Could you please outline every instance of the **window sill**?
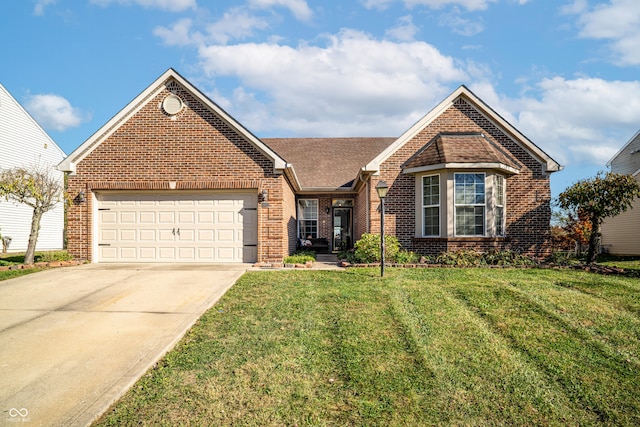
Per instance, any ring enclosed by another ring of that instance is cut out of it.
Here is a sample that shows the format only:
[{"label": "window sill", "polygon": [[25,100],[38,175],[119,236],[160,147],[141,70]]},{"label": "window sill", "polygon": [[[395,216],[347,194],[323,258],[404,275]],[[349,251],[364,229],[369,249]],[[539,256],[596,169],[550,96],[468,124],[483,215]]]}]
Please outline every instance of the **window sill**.
[{"label": "window sill", "polygon": [[474,236],[472,237],[414,237],[413,240],[415,242],[485,242],[505,242],[511,240],[507,237],[494,237]]}]

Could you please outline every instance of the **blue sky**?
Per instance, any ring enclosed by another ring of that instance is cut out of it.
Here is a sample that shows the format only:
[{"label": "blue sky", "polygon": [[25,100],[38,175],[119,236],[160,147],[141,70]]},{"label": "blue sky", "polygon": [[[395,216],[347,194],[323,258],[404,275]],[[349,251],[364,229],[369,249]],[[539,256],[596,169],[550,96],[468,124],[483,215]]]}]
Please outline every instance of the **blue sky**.
[{"label": "blue sky", "polygon": [[640,128],[640,2],[636,0],[284,0],[6,0],[0,15],[1,58],[0,81],[68,154],[76,148],[168,68],[173,67],[259,137],[320,136],[398,136],[463,83],[566,168],[552,176],[553,196],[577,180],[594,175]]}]

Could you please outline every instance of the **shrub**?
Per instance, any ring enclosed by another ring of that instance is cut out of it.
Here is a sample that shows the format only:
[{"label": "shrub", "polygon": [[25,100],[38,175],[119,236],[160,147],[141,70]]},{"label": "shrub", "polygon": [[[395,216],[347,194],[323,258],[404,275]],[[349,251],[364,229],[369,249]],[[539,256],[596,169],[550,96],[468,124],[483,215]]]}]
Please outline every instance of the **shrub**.
[{"label": "shrub", "polygon": [[510,250],[503,250],[501,251],[493,249],[482,255],[487,265],[519,266],[530,266],[535,265],[535,262],[530,258],[526,256]]},{"label": "shrub", "polygon": [[[354,253],[355,257],[358,262],[367,263],[380,262],[380,251],[381,243],[379,234],[375,234],[365,233],[355,244]],[[394,236],[385,236],[385,257],[389,260],[394,260],[400,249],[400,245],[397,238]]]},{"label": "shrub", "polygon": [[46,252],[36,253],[34,257],[34,262],[47,262],[68,261],[73,260],[72,255],[67,252],[68,251],[52,251]]},{"label": "shrub", "polygon": [[473,250],[459,250],[461,251],[449,252],[444,252],[439,255],[436,259],[437,264],[458,266],[460,267],[477,266],[485,264],[482,258],[482,254]]},{"label": "shrub", "polygon": [[316,261],[316,254],[314,251],[306,250],[300,250],[295,252],[291,256],[285,257],[283,262],[286,264],[304,264],[309,261]]},{"label": "shrub", "polygon": [[396,255],[394,261],[398,264],[417,264],[420,259],[420,255],[412,251],[400,250]]}]

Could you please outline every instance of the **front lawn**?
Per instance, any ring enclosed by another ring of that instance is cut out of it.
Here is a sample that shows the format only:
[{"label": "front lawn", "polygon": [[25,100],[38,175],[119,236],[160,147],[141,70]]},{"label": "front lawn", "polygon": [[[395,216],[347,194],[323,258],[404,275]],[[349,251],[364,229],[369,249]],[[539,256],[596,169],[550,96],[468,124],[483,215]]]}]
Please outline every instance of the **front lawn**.
[{"label": "front lawn", "polygon": [[172,352],[132,388],[121,401],[100,420],[99,425],[386,426],[461,425],[640,425],[640,280],[584,272],[528,269],[438,269],[389,269],[382,280],[377,269],[355,269],[344,272],[308,271],[255,272],[247,274],[202,318]]}]

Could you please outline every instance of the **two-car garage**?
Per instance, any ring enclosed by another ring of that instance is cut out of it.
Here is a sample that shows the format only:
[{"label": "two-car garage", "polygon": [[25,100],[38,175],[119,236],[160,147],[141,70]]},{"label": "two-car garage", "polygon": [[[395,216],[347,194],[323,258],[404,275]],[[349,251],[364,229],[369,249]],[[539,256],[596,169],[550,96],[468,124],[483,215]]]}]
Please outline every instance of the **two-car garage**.
[{"label": "two-car garage", "polygon": [[258,227],[257,210],[257,191],[245,192],[183,192],[167,191],[161,192],[135,193],[103,192],[95,193],[97,201],[95,213],[96,223],[94,249],[97,254],[97,262],[209,262],[226,263],[255,262],[257,258],[257,231]]}]

